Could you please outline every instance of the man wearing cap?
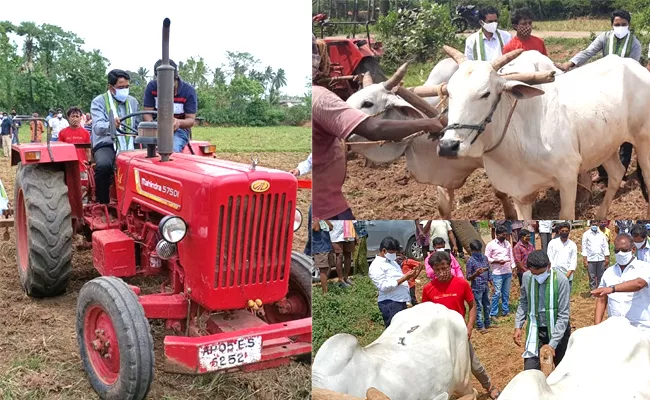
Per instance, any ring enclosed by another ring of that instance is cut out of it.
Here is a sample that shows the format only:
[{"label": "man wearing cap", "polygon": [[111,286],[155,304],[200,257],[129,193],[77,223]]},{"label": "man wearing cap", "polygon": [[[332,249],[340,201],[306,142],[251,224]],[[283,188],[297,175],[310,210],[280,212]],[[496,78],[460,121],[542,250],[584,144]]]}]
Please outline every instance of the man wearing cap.
[{"label": "man wearing cap", "polygon": [[[182,81],[178,74],[178,69],[175,61],[169,60],[169,64],[174,68],[174,108],[173,129],[174,133],[173,152],[181,152],[189,142],[191,129],[194,124],[198,105],[198,101],[196,91],[189,83]],[[154,66],[154,80],[150,81],[145,90],[143,104],[144,110],[157,110],[158,103],[157,82],[157,68],[162,64],[162,60],[158,60]],[[147,114],[142,116],[144,121],[154,121],[154,116]]]}]

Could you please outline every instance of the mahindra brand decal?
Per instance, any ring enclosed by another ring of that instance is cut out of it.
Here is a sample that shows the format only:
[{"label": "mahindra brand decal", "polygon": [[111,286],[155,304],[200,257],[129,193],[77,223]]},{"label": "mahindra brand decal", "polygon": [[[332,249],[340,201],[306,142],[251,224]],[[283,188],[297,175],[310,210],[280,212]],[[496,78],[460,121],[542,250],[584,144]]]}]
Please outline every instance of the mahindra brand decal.
[{"label": "mahindra brand decal", "polygon": [[266,191],[270,189],[270,184],[268,181],[264,180],[255,180],[251,185],[251,190],[257,193],[261,193]]},{"label": "mahindra brand decal", "polygon": [[116,177],[116,185],[118,189],[123,190],[125,189],[123,183],[123,178],[124,176],[123,169],[118,167]]},{"label": "mahindra brand decal", "polygon": [[180,182],[163,177],[159,175],[143,171],[136,168],[134,170],[135,184],[137,193],[156,202],[160,203],[175,210],[181,210],[181,198],[182,186]]}]

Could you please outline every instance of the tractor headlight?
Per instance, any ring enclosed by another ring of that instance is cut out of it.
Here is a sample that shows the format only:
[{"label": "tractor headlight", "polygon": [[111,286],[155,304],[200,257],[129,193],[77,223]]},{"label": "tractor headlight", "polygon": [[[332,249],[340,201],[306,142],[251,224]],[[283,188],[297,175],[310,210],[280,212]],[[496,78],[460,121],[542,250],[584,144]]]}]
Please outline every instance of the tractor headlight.
[{"label": "tractor headlight", "polygon": [[294,215],[294,224],[293,228],[294,232],[298,230],[301,227],[302,223],[302,218],[303,220],[302,214],[297,208]]},{"label": "tractor headlight", "polygon": [[185,222],[182,218],[175,216],[166,216],[162,218],[159,224],[159,231],[161,235],[167,242],[172,243],[177,243],[181,241],[185,236],[187,232],[187,226]]}]

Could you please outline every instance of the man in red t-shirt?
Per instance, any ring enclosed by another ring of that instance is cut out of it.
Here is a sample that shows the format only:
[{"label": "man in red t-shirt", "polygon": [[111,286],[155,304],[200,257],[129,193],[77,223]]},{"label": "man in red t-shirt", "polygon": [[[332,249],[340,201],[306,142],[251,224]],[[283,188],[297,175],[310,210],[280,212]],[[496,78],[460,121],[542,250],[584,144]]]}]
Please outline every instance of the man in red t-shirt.
[{"label": "man in red t-shirt", "polygon": [[[432,268],[436,277],[423,288],[422,299],[423,303],[428,301],[443,305],[449,309],[456,311],[464,318],[466,314],[466,304],[469,309],[469,317],[467,323],[468,340],[471,339],[472,332],[476,319],[477,312],[476,305],[470,285],[466,280],[452,275],[451,270],[451,260],[449,254],[445,252],[434,252],[429,259],[429,264]],[[469,345],[472,373],[481,384],[483,388],[487,390],[491,399],[495,399],[500,395],[500,391],[496,386],[491,384],[491,381],[484,367],[480,362],[474,350],[470,340]]]},{"label": "man in red t-shirt", "polygon": [[515,37],[513,37],[511,41],[504,46],[503,51],[504,54],[517,49],[532,50],[536,50],[542,54],[548,56],[544,41],[541,38],[531,35],[532,29],[532,25],[534,17],[532,12],[527,8],[522,8],[514,11],[511,20],[513,27],[517,33]]},{"label": "man in red t-shirt", "polygon": [[[82,111],[76,107],[70,107],[67,112],[67,116],[69,123],[69,127],[64,128],[59,134],[58,141],[74,144],[91,144],[89,133],[81,124]],[[76,149],[80,165],[80,170],[83,172],[87,172],[85,163],[90,159],[90,148],[78,148]]]}]

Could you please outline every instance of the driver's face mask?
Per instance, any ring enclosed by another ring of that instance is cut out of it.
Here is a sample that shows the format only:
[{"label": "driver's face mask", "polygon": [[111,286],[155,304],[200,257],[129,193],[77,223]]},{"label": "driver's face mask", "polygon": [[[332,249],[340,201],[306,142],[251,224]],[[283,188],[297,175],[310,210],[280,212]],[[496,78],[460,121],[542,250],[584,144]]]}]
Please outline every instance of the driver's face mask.
[{"label": "driver's face mask", "polygon": [[129,93],[129,89],[128,87],[124,88],[119,88],[113,87],[115,91],[115,93],[114,97],[120,102],[124,102],[128,97]]}]

